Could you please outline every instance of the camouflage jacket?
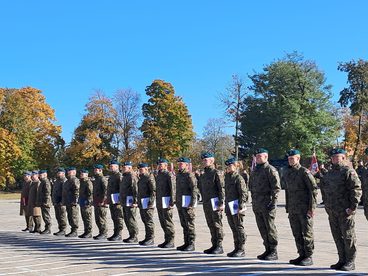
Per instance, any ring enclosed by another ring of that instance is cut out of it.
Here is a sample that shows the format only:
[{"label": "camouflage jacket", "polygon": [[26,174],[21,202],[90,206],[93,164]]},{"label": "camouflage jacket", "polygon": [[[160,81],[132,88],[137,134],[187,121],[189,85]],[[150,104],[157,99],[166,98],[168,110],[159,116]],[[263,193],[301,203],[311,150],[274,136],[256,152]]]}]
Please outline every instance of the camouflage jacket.
[{"label": "camouflage jacket", "polygon": [[172,174],[168,171],[166,170],[162,170],[164,171],[158,171],[156,178],[156,204],[157,208],[162,208],[162,198],[165,197],[170,197],[170,206],[174,206],[175,202],[175,191],[176,187],[175,183],[175,179]]},{"label": "camouflage jacket", "polygon": [[225,176],[225,203],[226,201],[225,212],[230,215],[230,211],[228,203],[235,200],[238,200],[239,208],[240,209],[244,209],[245,207],[245,203],[247,202],[248,198],[248,191],[243,177],[237,172],[232,172],[234,173],[226,173]]},{"label": "camouflage jacket", "polygon": [[[115,194],[120,192],[120,184],[122,180],[122,174],[119,172],[113,172],[108,179],[107,192],[107,202],[108,204],[112,204],[111,194]],[[118,202],[117,204],[119,204]]]},{"label": "camouflage jacket", "polygon": [[40,184],[37,193],[37,206],[42,207],[51,207],[51,184],[49,180],[50,179],[45,178],[44,179],[40,179]]},{"label": "camouflage jacket", "polygon": [[212,198],[218,197],[219,201],[219,205],[223,205],[224,201],[224,179],[214,167],[207,167],[204,169],[204,173],[200,176],[199,181],[199,189],[202,196],[203,202],[204,203],[210,203]]},{"label": "camouflage jacket", "polygon": [[70,176],[67,180],[63,185],[62,198],[62,204],[66,206],[68,206],[77,205],[78,201],[80,185],[80,182],[78,178],[74,176]]},{"label": "camouflage jacket", "polygon": [[80,179],[79,201],[81,207],[89,206],[92,204],[93,200],[92,201],[93,189],[93,185],[90,179],[88,178],[84,178]]},{"label": "camouflage jacket", "polygon": [[107,190],[108,180],[102,175],[96,175],[94,180],[93,183],[93,203],[95,207],[101,206],[106,207],[107,205]]},{"label": "camouflage jacket", "polygon": [[138,202],[137,198],[138,194],[138,188],[137,184],[138,180],[136,175],[134,173],[128,172],[130,173],[123,173],[122,182],[121,180],[120,187],[120,201],[122,205],[122,206],[126,206],[127,196],[132,196],[133,198],[132,204],[137,204]]},{"label": "camouflage jacket", "polygon": [[61,178],[57,178],[53,186],[52,193],[52,201],[54,205],[57,205],[62,203],[62,196],[63,186],[67,179],[68,178],[65,177]]},{"label": "camouflage jacket", "polygon": [[197,185],[197,181],[193,173],[187,172],[180,172],[180,170],[176,176],[176,204],[177,208],[182,208],[182,196],[184,195],[191,196],[191,201],[189,205],[189,207],[193,207],[197,199],[198,190]]},{"label": "camouflage jacket", "polygon": [[156,183],[153,175],[148,173],[146,174],[140,174],[137,186],[138,186],[138,202],[139,208],[142,208],[142,204],[141,199],[149,197],[150,198],[148,206],[152,206],[153,205],[155,201],[156,191]]}]

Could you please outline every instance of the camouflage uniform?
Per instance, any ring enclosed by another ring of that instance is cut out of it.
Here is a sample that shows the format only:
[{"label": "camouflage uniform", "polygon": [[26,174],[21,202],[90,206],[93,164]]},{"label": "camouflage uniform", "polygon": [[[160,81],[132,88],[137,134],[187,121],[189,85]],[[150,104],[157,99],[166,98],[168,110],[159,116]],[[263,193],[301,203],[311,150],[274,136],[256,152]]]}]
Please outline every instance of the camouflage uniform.
[{"label": "camouflage uniform", "polygon": [[281,188],[279,175],[276,169],[267,162],[263,164],[257,164],[255,170],[250,174],[249,188],[251,192],[253,211],[255,215],[257,225],[263,240],[266,251],[263,257],[267,256],[268,254],[276,252],[278,243],[277,230],[274,222],[276,214],[276,205],[279,192]]},{"label": "camouflage uniform", "polygon": [[198,185],[200,192],[202,196],[204,213],[211,234],[211,238],[212,246],[208,252],[209,252],[217,247],[222,247],[222,243],[224,235],[223,231],[222,218],[222,211],[214,211],[211,202],[211,198],[218,198],[219,202],[218,201],[219,206],[223,205],[224,201],[224,179],[215,168],[214,166],[204,168],[204,173],[200,176]]},{"label": "camouflage uniform", "polygon": [[[175,233],[175,229],[173,219],[173,211],[172,207],[174,206],[175,202],[175,180],[173,176],[169,171],[165,170],[159,170],[156,177],[156,201],[157,209],[159,217],[160,224],[164,232],[164,237],[165,241],[162,246],[170,245],[174,244]],[[170,208],[164,208],[162,203],[163,197],[170,197],[170,201],[169,204]]]},{"label": "camouflage uniform", "polygon": [[239,252],[239,251],[243,252],[245,250],[246,234],[244,228],[244,214],[237,213],[239,214],[232,215],[229,207],[229,203],[235,200],[239,200],[238,201],[239,210],[245,209],[245,205],[248,199],[248,191],[243,177],[237,172],[231,173],[225,173],[225,211],[229,225],[231,229],[233,234],[234,244],[234,251],[230,253],[229,257],[233,255],[231,253]]},{"label": "camouflage uniform", "polygon": [[51,203],[51,184],[48,178],[42,178],[41,180],[40,178],[40,183],[37,194],[37,207],[41,207],[42,217],[44,221],[45,225],[45,231],[47,232],[51,230],[51,217],[50,213]]},{"label": "camouflage uniform", "polygon": [[88,177],[86,178],[81,178],[80,181],[79,199],[79,203],[81,210],[81,215],[84,226],[84,233],[80,236],[83,237],[90,237],[92,233],[92,204],[93,202],[92,197],[93,189],[93,185],[90,179]]},{"label": "camouflage uniform", "polygon": [[37,212],[36,208],[37,209],[41,209],[37,206],[37,198],[38,190],[40,183],[40,181],[32,181],[31,185],[30,185],[28,201],[28,208],[29,214],[32,214],[34,225],[33,233],[40,233],[41,231],[41,213]]},{"label": "camouflage uniform", "polygon": [[299,164],[288,167],[283,175],[283,179],[286,185],[285,189],[286,197],[286,212],[289,213],[289,220],[299,256],[307,258],[312,256],[314,248],[313,225],[313,217],[307,215],[308,211],[312,211],[316,208],[317,188],[316,182],[309,170]]},{"label": "camouflage uniform", "polygon": [[328,215],[331,231],[337,248],[339,259],[339,263],[343,264],[350,263],[354,263],[356,255],[355,215],[355,213],[349,216],[345,210],[349,208],[354,211],[357,209],[358,204],[361,193],[361,183],[355,170],[341,164],[334,164],[331,169],[327,173],[321,180],[321,187],[322,195],[325,205],[325,209]]},{"label": "camouflage uniform", "polygon": [[107,202],[109,206],[111,217],[113,221],[114,227],[114,232],[112,236],[108,239],[121,239],[121,234],[123,227],[123,210],[121,205],[120,202],[114,203],[112,202],[111,195],[114,194],[119,194],[120,184],[122,177],[121,173],[117,171],[118,172],[112,172],[108,180],[107,193]]},{"label": "camouflage uniform", "polygon": [[70,176],[67,180],[63,185],[62,198],[62,202],[66,207],[68,220],[70,227],[71,225],[71,230],[70,234],[73,233],[73,234],[77,232],[79,225],[79,208],[77,204],[79,195],[80,183],[79,179],[75,176]]},{"label": "camouflage uniform", "polygon": [[364,209],[364,213],[367,220],[368,220],[368,169],[365,169],[362,175],[362,183],[361,181],[362,187],[362,198]]},{"label": "camouflage uniform", "polygon": [[56,219],[58,223],[58,228],[60,233],[65,232],[67,225],[67,220],[66,209],[65,205],[62,205],[62,198],[63,186],[67,180],[66,176],[61,178],[58,177],[55,182],[53,186],[52,193],[52,200],[54,207]]},{"label": "camouflage uniform", "polygon": [[138,191],[137,184],[138,180],[135,174],[130,172],[126,172],[128,173],[123,173],[123,177],[120,186],[120,200],[123,207],[123,212],[124,220],[128,230],[129,234],[129,238],[124,241],[130,239],[135,242],[137,241],[138,231],[137,220],[136,215],[137,217],[137,208],[131,206],[127,206],[127,196],[131,196],[133,198],[131,204],[137,204],[137,197]]},{"label": "camouflage uniform", "polygon": [[93,200],[95,220],[98,228],[99,230],[99,234],[105,236],[107,235],[108,228],[107,225],[107,218],[106,220],[107,212],[107,186],[108,182],[106,178],[102,175],[96,175],[93,184]]},{"label": "camouflage uniform", "polygon": [[33,224],[32,211],[31,213],[28,207],[29,196],[29,192],[32,181],[31,180],[29,181],[23,181],[22,189],[21,194],[21,200],[20,205],[21,211],[20,215],[23,215],[24,213],[26,224],[26,229],[23,230],[26,231],[31,231],[33,228]]},{"label": "camouflage uniform", "polygon": [[[140,243],[142,244],[148,241],[154,240],[154,230],[155,226],[153,218],[154,211],[154,207],[156,192],[156,184],[153,175],[148,173],[146,174],[140,174],[137,186],[138,186],[138,195],[137,199],[138,201],[138,205],[140,209],[140,215],[145,227],[145,239]],[[142,202],[142,198],[149,198],[148,208],[143,210]]]},{"label": "camouflage uniform", "polygon": [[[181,225],[183,229],[184,239],[184,245],[178,248],[180,250],[184,250],[190,247],[194,250],[195,236],[196,238],[195,229],[195,205],[197,201],[197,196],[198,192],[197,185],[197,181],[193,173],[186,171],[179,171],[176,177],[176,205],[177,207]],[[188,207],[183,207],[183,203],[182,199],[183,195],[192,197],[190,203]]]}]

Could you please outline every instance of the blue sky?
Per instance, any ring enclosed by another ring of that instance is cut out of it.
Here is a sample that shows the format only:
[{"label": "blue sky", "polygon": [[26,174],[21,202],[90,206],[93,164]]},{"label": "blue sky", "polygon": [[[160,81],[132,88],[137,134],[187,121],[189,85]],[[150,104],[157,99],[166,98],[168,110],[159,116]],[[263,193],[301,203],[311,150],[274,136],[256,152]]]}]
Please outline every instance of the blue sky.
[{"label": "blue sky", "polygon": [[45,1],[14,0],[0,2],[0,87],[17,88],[31,86],[42,90],[49,104],[55,109],[58,122],[63,128],[63,137],[69,141],[84,112],[84,106],[95,89],[101,89],[110,97],[117,89],[131,88],[142,94],[142,101],[146,100],[144,89],[155,79],[162,79],[173,84],[178,95],[182,96],[190,111],[196,132],[200,135],[208,119],[222,117],[223,113],[219,105],[218,95],[227,87],[234,73],[243,76],[261,70],[263,66],[295,50],[316,61],[320,69],[326,73],[327,82],[333,85],[334,98],[336,102],[340,90],[346,85],[346,74],[337,71],[338,62],[361,58],[368,59],[368,28],[367,19],[368,2],[363,0],[351,1],[332,0],[316,1],[221,1],[217,0],[207,1],[124,1],[120,0],[102,1]]}]

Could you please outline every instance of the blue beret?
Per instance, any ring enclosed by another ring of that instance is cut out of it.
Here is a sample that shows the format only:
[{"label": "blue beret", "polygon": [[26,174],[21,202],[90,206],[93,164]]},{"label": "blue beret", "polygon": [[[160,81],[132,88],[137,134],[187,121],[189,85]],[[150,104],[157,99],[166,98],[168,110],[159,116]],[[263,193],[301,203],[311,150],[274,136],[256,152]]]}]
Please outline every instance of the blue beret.
[{"label": "blue beret", "polygon": [[235,163],[237,161],[236,158],[230,158],[225,161],[225,165],[228,166]]},{"label": "blue beret", "polygon": [[157,164],[164,163],[169,163],[169,161],[168,160],[164,158],[160,158],[157,162]]},{"label": "blue beret", "polygon": [[39,171],[38,170],[34,170],[33,172],[32,170],[32,175],[38,175],[39,173]]},{"label": "blue beret", "polygon": [[259,148],[255,150],[255,154],[266,153],[268,153],[268,150],[264,148]]},{"label": "blue beret", "polygon": [[41,170],[40,169],[39,174],[47,173],[47,170],[43,170],[45,169]]},{"label": "blue beret", "polygon": [[190,163],[191,163],[191,162],[190,158],[184,157],[180,157],[177,161],[177,162]]},{"label": "blue beret", "polygon": [[103,165],[99,164],[95,164],[94,167],[96,169],[103,169],[104,168]]},{"label": "blue beret", "polygon": [[150,166],[146,163],[139,163],[138,166],[138,168],[145,168]]},{"label": "blue beret", "polygon": [[123,162],[122,165],[125,166],[131,166],[134,164],[130,161],[125,161],[127,162]]},{"label": "blue beret", "polygon": [[346,154],[346,151],[344,149],[338,148],[334,148],[336,149],[332,149],[330,152],[331,157],[332,155],[341,154]]},{"label": "blue beret", "polygon": [[64,172],[65,174],[66,170],[63,168],[61,167],[57,169],[57,172]]},{"label": "blue beret", "polygon": [[82,169],[81,168],[80,173],[88,173],[90,172],[86,169]]},{"label": "blue beret", "polygon": [[292,149],[288,151],[286,155],[288,157],[296,155],[300,155],[300,151],[296,149]]},{"label": "blue beret", "polygon": [[112,160],[111,162],[110,160],[110,165],[120,165],[120,163],[116,160]]},{"label": "blue beret", "polygon": [[209,152],[205,152],[201,154],[201,159],[209,158],[213,158],[214,156],[215,155]]},{"label": "blue beret", "polygon": [[32,174],[33,173],[29,171],[25,171],[23,175],[26,176],[31,176]]},{"label": "blue beret", "polygon": [[68,171],[77,170],[75,169],[77,168],[72,166],[70,167],[69,167],[65,170]]}]

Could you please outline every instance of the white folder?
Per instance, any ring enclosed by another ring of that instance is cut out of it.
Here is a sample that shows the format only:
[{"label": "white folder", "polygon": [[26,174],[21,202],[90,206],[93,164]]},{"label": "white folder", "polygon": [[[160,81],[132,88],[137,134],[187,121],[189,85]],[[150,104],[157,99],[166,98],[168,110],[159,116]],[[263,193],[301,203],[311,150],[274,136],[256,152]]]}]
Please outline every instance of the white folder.
[{"label": "white folder", "polygon": [[236,199],[236,200],[228,202],[228,204],[230,211],[231,215],[235,215],[238,214],[239,210],[239,206],[238,199]]},{"label": "white folder", "polygon": [[111,195],[111,200],[113,204],[115,204],[119,203],[120,199],[120,197],[119,193],[114,193],[112,194]]},{"label": "white folder", "polygon": [[167,209],[165,208],[169,208],[171,197],[162,197],[162,208]]},{"label": "white folder", "polygon": [[211,198],[211,203],[213,210],[213,211],[217,211],[219,208],[219,198],[217,197],[213,198]]},{"label": "white folder", "polygon": [[131,207],[133,204],[133,196],[126,196],[126,205],[127,207]]}]

